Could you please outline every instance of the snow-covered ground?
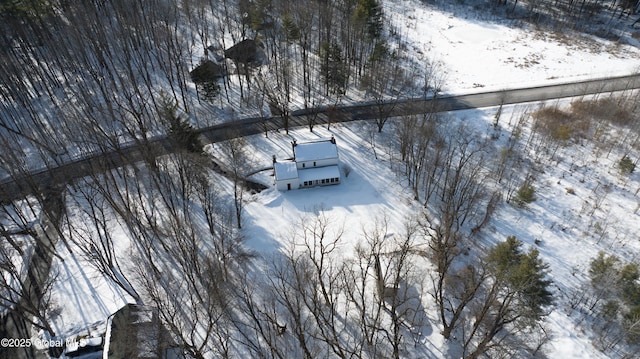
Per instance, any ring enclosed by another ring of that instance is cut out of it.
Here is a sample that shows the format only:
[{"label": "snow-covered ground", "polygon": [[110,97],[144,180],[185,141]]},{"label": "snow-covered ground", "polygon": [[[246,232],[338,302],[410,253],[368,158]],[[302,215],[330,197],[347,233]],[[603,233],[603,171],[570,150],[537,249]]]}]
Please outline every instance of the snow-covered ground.
[{"label": "snow-covered ground", "polygon": [[[547,320],[552,336],[549,358],[606,358],[591,345],[589,335],[566,308],[566,295],[586,281],[589,260],[601,249],[628,259],[637,259],[640,247],[637,235],[640,231],[637,190],[640,180],[637,173],[624,183],[614,168],[618,153],[607,156],[591,146],[573,145],[559,150],[555,162],[548,160],[544,173],[537,174],[538,199],[525,210],[503,204],[483,236],[489,244],[514,234],[528,246],[537,246],[543,259],[550,264],[551,276],[557,286],[558,304]],[[633,73],[639,69],[640,49],[631,46],[616,44],[589,37],[575,37],[512,27],[507,22],[478,20],[469,12],[454,13],[436,8],[417,0],[384,1],[385,12],[397,29],[401,40],[418,59],[438,63],[445,75],[444,92],[458,93],[529,86],[546,83]],[[371,226],[382,216],[388,217],[391,232],[401,232],[405,218],[418,210],[409,191],[401,186],[402,180],[390,168],[390,159],[384,145],[384,136],[377,138],[376,159],[368,136],[373,130],[366,122],[332,126],[330,131],[319,127],[312,133],[305,129],[292,130],[291,135],[275,134],[254,136],[249,139],[257,165],[269,166],[272,153],[282,159],[291,156],[290,141],[294,138],[300,141],[336,136],[342,164],[352,169],[340,185],[281,193],[272,188],[251,196],[246,206],[244,231],[251,248],[266,256],[284,246],[293,226],[316,211],[324,210],[332,221],[345,228],[343,251],[349,253],[364,229]],[[111,285],[61,245],[60,254],[65,261],[54,261],[54,272],[59,276],[53,295],[59,313],[55,318],[56,329],[62,334],[74,332],[104,319],[131,298]],[[454,114],[482,128],[488,128],[496,109],[486,109]],[[597,185],[611,183],[614,189],[606,195],[598,209],[591,212]],[[443,340],[435,329],[427,339],[438,353],[442,351]],[[516,116],[523,106],[512,106],[504,109],[503,117]],[[265,183],[271,183],[270,170],[253,177]],[[607,232],[603,235],[594,233],[595,222]],[[566,193],[570,187],[576,194]]]},{"label": "snow-covered ground", "polygon": [[[524,209],[505,203],[500,206],[481,235],[485,244],[493,244],[513,235],[524,242],[526,248],[536,248],[540,253],[542,259],[550,265],[550,278],[554,281],[555,307],[545,322],[550,331],[552,340],[547,350],[550,358],[605,358],[609,356],[596,350],[591,344],[593,334],[581,313],[571,310],[569,302],[571,296],[584,290],[589,284],[589,263],[601,251],[615,255],[626,260],[637,261],[640,253],[639,225],[640,221],[639,205],[640,175],[636,172],[629,176],[621,175],[616,165],[623,154],[618,147],[609,153],[590,141],[580,141],[561,147],[553,154],[523,153],[529,159],[537,156],[534,174],[536,190],[536,200]],[[497,109],[488,107],[465,118],[490,128]],[[502,115],[510,119],[532,109],[522,105],[508,107]],[[505,124],[504,133],[496,142],[497,147],[508,135],[510,126]],[[552,104],[567,109],[571,99]],[[637,148],[631,151],[635,159],[640,154]],[[465,116],[462,111],[458,116]]]},{"label": "snow-covered ground", "polygon": [[[334,134],[338,147],[343,175],[341,185],[321,187],[285,192],[279,192],[273,187],[260,193],[247,207],[247,235],[251,239],[250,244],[263,253],[278,249],[295,227],[313,212],[325,211],[335,224],[345,228],[345,250],[348,254],[361,232],[377,220],[385,216],[389,219],[391,232],[400,232],[406,215],[415,211],[410,191],[399,186],[398,181],[389,167],[388,161],[375,160],[372,150],[363,141],[363,137],[359,134],[373,129],[373,125],[362,123],[356,123],[347,125],[333,125],[330,132],[323,128],[318,128],[312,133],[305,129],[294,130],[288,135],[271,135],[268,140],[260,138],[254,145],[266,154],[264,158],[267,165],[271,153],[291,154],[290,140],[294,138],[300,142],[328,138]],[[272,181],[271,171],[261,172],[262,181]],[[344,167],[349,167],[349,176],[344,175]]]},{"label": "snow-covered ground", "polygon": [[384,1],[384,11],[392,20],[401,42],[406,43],[407,51],[415,55],[418,61],[439,63],[442,67],[445,82],[444,91],[457,94],[478,91],[478,88],[498,90],[502,89],[533,86],[543,84],[637,73],[640,68],[640,50],[636,47],[614,43],[578,33],[567,33],[555,32],[530,26],[526,29],[512,25],[509,21],[496,18],[491,20],[478,19],[480,13],[469,7],[457,6],[453,4],[443,5],[448,12],[417,0]]},{"label": "snow-covered ground", "polygon": [[[589,144],[585,146],[575,145],[559,149],[553,161],[540,155],[545,171],[536,175],[537,200],[524,209],[507,204],[501,205],[481,236],[486,246],[513,235],[522,240],[527,248],[535,246],[540,252],[542,259],[550,264],[551,276],[558,301],[555,309],[545,321],[553,339],[548,347],[549,357],[574,358],[607,358],[590,344],[590,334],[578,314],[568,309],[568,295],[587,281],[588,263],[601,249],[624,258],[637,259],[640,253],[638,199],[633,192],[640,188],[640,181],[637,173],[625,181],[614,168],[618,153],[608,155]],[[340,185],[282,192],[272,187],[260,193],[249,196],[244,215],[244,234],[248,237],[247,245],[264,259],[290,246],[291,234],[302,221],[309,220],[317,211],[323,211],[335,229],[344,228],[339,250],[345,257],[353,253],[353,246],[362,240],[363,231],[370,229],[385,216],[388,221],[390,233],[401,233],[406,219],[420,212],[421,206],[413,201],[411,192],[402,186],[402,178],[392,170],[386,143],[392,133],[393,124],[389,124],[382,135],[376,135],[375,155],[369,136],[377,130],[372,123],[356,122],[333,125],[330,130],[318,126],[313,133],[304,128],[291,131],[289,135],[275,132],[248,138],[255,168],[270,166],[272,153],[279,158],[291,157],[291,140],[302,141],[324,139],[335,136],[339,149],[341,166],[350,168],[349,177],[344,177]],[[87,325],[98,323],[131,299],[91,270],[88,265],[61,246],[64,262],[56,261],[56,271],[59,281],[53,293],[60,314],[56,318],[57,329],[62,333],[83,333]],[[491,134],[495,108],[460,112],[453,115],[471,123],[480,136]],[[446,353],[445,342],[436,329],[422,340],[432,353]],[[592,206],[599,184],[609,183],[614,186],[595,211]],[[513,118],[528,108],[524,106],[510,106],[503,109],[503,119]],[[272,171],[267,170],[254,175],[251,179],[268,184],[273,182]],[[596,222],[608,232],[602,236],[592,228]],[[509,133],[505,122],[505,134],[495,142],[500,144]],[[430,315],[434,329],[438,326],[435,315]],[[575,194],[568,193],[567,188],[571,188]],[[127,241],[121,237],[123,247]]]},{"label": "snow-covered ground", "polygon": [[[554,156],[541,155],[538,161],[544,171],[536,174],[537,200],[524,209],[504,202],[482,233],[482,246],[489,246],[512,235],[523,241],[526,248],[536,247],[540,252],[541,258],[550,265],[550,277],[554,282],[556,307],[544,322],[552,338],[547,350],[550,358],[603,358],[608,357],[591,346],[591,333],[579,314],[569,309],[569,296],[582,288],[588,281],[589,262],[602,250],[626,259],[637,260],[640,249],[639,233],[640,215],[637,210],[639,202],[636,191],[640,188],[640,176],[636,173],[629,178],[620,175],[615,164],[622,154],[615,152],[607,154],[591,144],[579,144],[560,148]],[[322,210],[336,227],[346,228],[340,243],[340,252],[348,255],[354,245],[362,240],[363,229],[370,228],[384,215],[388,216],[391,232],[401,232],[405,219],[420,212],[420,206],[413,201],[411,192],[399,185],[403,179],[390,169],[389,156],[383,146],[388,133],[377,138],[376,159],[369,138],[373,125],[365,123],[332,126],[331,132],[319,127],[312,134],[306,129],[293,130],[290,135],[273,134],[267,139],[260,135],[251,139],[257,153],[263,152],[266,165],[272,152],[281,158],[291,154],[290,141],[294,138],[299,141],[336,136],[341,162],[351,168],[351,173],[340,185],[281,192],[272,188],[254,196],[246,208],[246,233],[250,240],[248,244],[268,258],[269,253],[290,246],[290,234],[311,212]],[[455,116],[472,124],[478,136],[490,136],[496,108],[458,112]],[[446,352],[446,347],[438,347],[443,341],[437,330],[424,340],[436,352]],[[503,118],[513,118],[529,108],[524,106],[510,106],[503,109]],[[594,208],[599,189],[607,183],[612,186],[598,207]],[[494,143],[499,147],[508,136],[509,128],[505,123],[504,133]],[[272,181],[270,170],[256,176],[263,181]],[[597,228],[605,228],[605,233],[594,229],[595,222]]]}]

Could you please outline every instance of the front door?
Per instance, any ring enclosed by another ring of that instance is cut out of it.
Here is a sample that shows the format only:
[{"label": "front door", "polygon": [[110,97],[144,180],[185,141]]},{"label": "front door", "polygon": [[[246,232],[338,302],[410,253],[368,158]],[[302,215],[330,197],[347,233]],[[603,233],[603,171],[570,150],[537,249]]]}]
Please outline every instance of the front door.
[{"label": "front door", "polygon": [[291,185],[289,182],[287,185],[287,190],[291,190]]}]

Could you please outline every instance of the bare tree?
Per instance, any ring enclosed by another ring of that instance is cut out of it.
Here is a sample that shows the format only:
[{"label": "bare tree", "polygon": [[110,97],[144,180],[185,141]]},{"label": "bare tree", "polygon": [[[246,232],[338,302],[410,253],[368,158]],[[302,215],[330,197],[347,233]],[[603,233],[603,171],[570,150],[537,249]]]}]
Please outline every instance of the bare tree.
[{"label": "bare tree", "polygon": [[214,258],[193,253],[197,248],[188,249],[191,272],[184,272],[169,268],[159,273],[155,273],[145,266],[138,267],[138,280],[145,293],[146,301],[153,304],[158,310],[161,319],[163,323],[177,339],[184,352],[195,358],[205,358],[211,353],[224,357],[229,355],[228,341],[230,325],[228,318],[229,313],[230,297],[227,287],[228,283],[223,278],[221,269]]},{"label": "bare tree", "polygon": [[[133,237],[130,256],[134,256],[138,265],[133,269],[142,301],[157,308],[162,322],[186,353],[195,358],[204,358],[210,355],[227,357],[232,354],[232,348],[228,340],[235,328],[233,321],[234,288],[244,264],[252,257],[242,246],[242,237],[235,231],[233,210],[223,203],[207,177],[214,174],[206,169],[201,156],[183,152],[161,159],[157,169],[141,170],[125,189],[114,189],[101,188],[113,192],[113,198],[110,203]],[[133,198],[136,202],[129,202],[129,198]]]},{"label": "bare tree", "polygon": [[113,235],[116,224],[116,215],[97,189],[93,188],[89,182],[77,187],[77,191],[71,193],[70,197],[74,199],[80,210],[77,215],[67,218],[67,225],[69,241],[73,243],[73,250],[79,252],[89,265],[121,288],[135,300],[140,302],[140,296],[121,264]]},{"label": "bare tree", "polygon": [[249,166],[251,165],[246,148],[247,144],[245,139],[241,137],[235,137],[220,144],[222,151],[226,157],[230,176],[233,183],[234,204],[237,228],[240,229],[242,226],[242,213],[244,205],[245,180],[244,175],[245,173],[249,172]]},{"label": "bare tree", "polygon": [[260,325],[254,325],[262,331],[259,337],[268,338],[270,351],[275,352],[276,343],[281,343],[280,339],[270,334],[276,328],[282,328],[283,335],[295,341],[297,348],[288,348],[302,357],[325,355],[344,357],[390,357],[399,358],[407,349],[409,338],[419,336],[426,321],[422,300],[424,274],[415,263],[417,251],[416,225],[409,223],[403,233],[397,236],[389,232],[383,216],[376,227],[363,232],[363,242],[357,248],[355,257],[345,260],[338,251],[341,245],[342,227],[335,224],[324,212],[318,212],[313,216],[302,220],[292,236],[291,245],[283,257],[275,261],[271,274],[266,306],[262,305],[259,310],[253,310],[255,318],[262,318]]},{"label": "bare tree", "polygon": [[[361,85],[365,90],[368,97],[373,98],[376,110],[376,117],[374,121],[377,126],[378,132],[382,132],[384,126],[395,108],[403,93],[405,93],[409,77],[401,66],[397,54],[388,54],[384,53],[379,55],[380,57],[373,65],[369,71],[361,78]],[[378,51],[387,52],[386,48]]]},{"label": "bare tree", "polygon": [[[50,312],[53,308],[53,303],[50,296],[50,291],[56,280],[56,275],[50,272],[42,263],[46,258],[35,259],[35,256],[43,256],[43,252],[37,253],[33,256],[21,255],[3,241],[0,245],[0,270],[2,274],[0,281],[0,299],[3,309],[2,313],[3,323],[13,319],[15,327],[19,327],[18,321],[24,320],[28,325],[45,331],[50,335],[55,336],[55,332],[51,324]],[[26,328],[26,332],[16,333],[7,332],[7,334],[18,334],[32,336],[30,330]],[[8,329],[3,325],[2,331]],[[34,265],[30,269],[29,265]]]},{"label": "bare tree", "polygon": [[[0,207],[0,274],[0,301],[2,305],[2,324],[0,331],[8,337],[31,337],[33,328],[46,331],[49,335],[56,336],[50,318],[53,308],[50,291],[56,280],[56,273],[51,271],[53,260],[56,256],[55,247],[60,237],[60,222],[64,216],[65,205],[62,194],[53,192],[46,197],[36,196],[37,200],[26,199],[19,203],[14,203]],[[12,353],[12,348],[6,348]]]},{"label": "bare tree", "polygon": [[[261,71],[257,75],[257,80],[259,88],[266,99],[272,116],[281,118],[282,122],[282,126],[287,134],[288,134],[290,126],[290,106],[291,98],[288,72],[283,79],[282,89],[279,85],[273,83],[273,76],[265,72]],[[288,60],[279,68],[287,68],[289,65]]]},{"label": "bare tree", "polygon": [[[308,347],[302,338],[314,338],[322,344],[317,353],[332,353],[343,358],[351,354],[350,344],[342,336],[347,324],[343,319],[346,314],[339,309],[339,296],[342,289],[339,277],[341,265],[338,250],[342,234],[342,227],[331,227],[331,219],[321,210],[311,218],[302,218],[299,223],[299,230],[295,231],[292,239],[292,248],[281,263],[286,266],[279,269],[273,283],[275,287],[283,290],[286,295],[277,297],[284,306],[293,320],[289,324],[306,356],[312,353],[317,344]],[[306,317],[307,325],[298,320]]]}]

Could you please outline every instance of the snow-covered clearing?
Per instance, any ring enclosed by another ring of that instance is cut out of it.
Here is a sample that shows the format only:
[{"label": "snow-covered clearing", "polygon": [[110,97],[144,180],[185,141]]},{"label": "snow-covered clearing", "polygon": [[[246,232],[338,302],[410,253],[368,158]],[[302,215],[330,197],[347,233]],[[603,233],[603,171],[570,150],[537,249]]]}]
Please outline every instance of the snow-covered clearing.
[{"label": "snow-covered clearing", "polygon": [[[589,326],[568,305],[569,296],[588,282],[588,263],[601,249],[629,260],[638,260],[640,249],[640,219],[638,193],[640,182],[638,171],[625,180],[614,167],[621,154],[617,149],[609,153],[586,141],[560,148],[554,156],[539,155],[539,167],[545,171],[535,173],[537,200],[524,209],[503,203],[481,235],[483,245],[488,246],[513,234],[530,247],[535,246],[549,264],[557,298],[556,308],[546,320],[552,336],[549,358],[605,358],[592,346]],[[579,37],[511,27],[508,22],[479,20],[466,10],[446,11],[417,0],[384,1],[385,12],[397,29],[398,39],[417,60],[438,63],[445,76],[443,92],[458,94],[483,90],[513,88],[588,78],[628,74],[638,71],[640,52],[638,48],[587,37]],[[345,229],[339,252],[348,257],[366,229],[371,228],[384,217],[388,218],[390,233],[400,233],[407,218],[418,214],[420,206],[414,202],[412,192],[402,186],[403,179],[391,168],[394,160],[387,148],[393,127],[387,126],[384,134],[375,138],[376,160],[370,136],[375,127],[368,123],[353,123],[323,128],[293,130],[289,136],[280,133],[252,136],[249,140],[256,168],[269,166],[273,153],[279,158],[291,157],[291,139],[302,141],[336,137],[342,165],[351,169],[340,185],[307,189],[282,193],[272,188],[249,197],[245,210],[243,231],[248,240],[247,245],[266,260],[288,246],[293,227],[319,211],[325,212],[333,224]],[[56,308],[55,327],[61,335],[77,332],[103,320],[131,299],[59,243],[61,260],[55,260],[53,273],[59,276],[52,294]],[[452,114],[474,126],[481,136],[490,136],[495,109],[481,109]],[[422,340],[432,353],[447,353],[433,314],[433,331]],[[510,106],[503,109],[503,118],[516,118],[531,106]],[[124,233],[114,233],[125,262],[128,241]],[[273,180],[268,170],[252,177],[268,185]],[[504,130],[495,147],[502,146],[511,129],[505,125]],[[636,158],[640,155],[637,149],[632,154]]]},{"label": "snow-covered clearing", "polygon": [[391,18],[399,40],[418,61],[423,63],[430,61],[441,64],[444,75],[444,91],[457,94],[489,89],[497,90],[584,79],[630,74],[638,71],[640,51],[637,47],[615,43],[577,33],[554,32],[498,18],[485,19],[470,6],[463,6],[437,0],[438,6],[416,0],[384,1],[385,13]]},{"label": "snow-covered clearing", "polygon": [[[375,222],[385,216],[389,219],[391,232],[401,231],[406,215],[415,211],[410,191],[402,188],[390,168],[388,161],[376,161],[371,150],[360,133],[375,131],[373,123],[356,123],[348,125],[333,125],[330,132],[323,128],[315,128],[313,134],[306,129],[291,131],[289,136],[282,134],[270,134],[268,139],[258,136],[252,140],[255,152],[264,154],[263,163],[268,165],[271,158],[270,154],[275,154],[279,158],[287,158],[292,156],[291,140],[295,139],[301,142],[329,138],[332,134],[336,137],[343,174],[342,183],[338,185],[291,191],[283,193],[272,187],[255,196],[247,208],[247,218],[246,233],[251,239],[249,243],[263,254],[278,249],[297,225],[315,212],[325,211],[336,225],[345,227],[345,253],[349,253],[358,236]],[[272,183],[271,170],[260,173],[261,182]],[[344,167],[349,167],[349,176],[345,175]]]}]

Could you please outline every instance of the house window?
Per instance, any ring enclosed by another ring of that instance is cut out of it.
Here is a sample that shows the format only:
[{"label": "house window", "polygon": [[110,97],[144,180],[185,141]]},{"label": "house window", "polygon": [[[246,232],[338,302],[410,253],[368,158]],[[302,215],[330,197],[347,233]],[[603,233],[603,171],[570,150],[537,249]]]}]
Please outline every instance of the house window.
[{"label": "house window", "polygon": [[321,182],[323,185],[325,183],[325,179],[322,179]]},{"label": "house window", "polygon": [[334,183],[335,179],[336,178],[331,178],[330,181],[332,183]]},{"label": "house window", "polygon": [[335,182],[339,182],[339,178],[335,178]]},{"label": "house window", "polygon": [[305,168],[305,163],[302,163],[302,167]]}]

